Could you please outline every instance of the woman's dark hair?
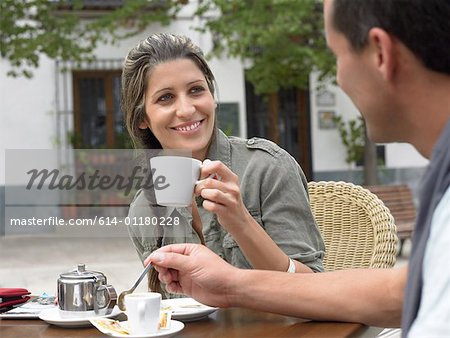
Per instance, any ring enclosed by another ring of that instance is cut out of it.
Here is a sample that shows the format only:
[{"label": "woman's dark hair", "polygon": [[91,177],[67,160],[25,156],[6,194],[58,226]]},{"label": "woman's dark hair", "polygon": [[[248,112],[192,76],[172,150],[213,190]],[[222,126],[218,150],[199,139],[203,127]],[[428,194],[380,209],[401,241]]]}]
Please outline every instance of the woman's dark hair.
[{"label": "woman's dark hair", "polygon": [[179,35],[158,33],[150,36],[146,39],[140,42],[137,46],[130,50],[123,64],[122,79],[122,110],[124,114],[125,124],[135,147],[137,148],[156,149],[162,149],[161,145],[149,128],[144,129],[140,129],[139,126],[146,118],[145,106],[145,93],[147,88],[149,77],[156,66],[162,63],[178,59],[189,59],[193,61],[203,73],[210,91],[214,96],[214,77],[208,65],[200,48],[192,43],[190,39],[184,36]]},{"label": "woman's dark hair", "polygon": [[395,36],[417,56],[424,64],[428,68],[435,71],[450,74],[450,1],[446,0],[333,0],[332,23],[335,29],[343,33],[354,50],[359,51],[365,47],[369,30],[374,27],[378,27]]}]

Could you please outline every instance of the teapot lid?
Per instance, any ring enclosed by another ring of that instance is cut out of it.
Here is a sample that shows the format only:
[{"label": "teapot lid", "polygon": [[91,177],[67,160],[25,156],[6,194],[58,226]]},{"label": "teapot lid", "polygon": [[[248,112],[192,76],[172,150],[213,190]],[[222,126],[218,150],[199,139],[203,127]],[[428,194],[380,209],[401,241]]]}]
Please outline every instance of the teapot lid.
[{"label": "teapot lid", "polygon": [[103,273],[94,271],[86,271],[85,266],[85,264],[78,264],[77,269],[75,269],[71,271],[60,274],[61,279],[62,278],[73,279],[90,279],[94,278],[99,279],[105,279],[105,277]]}]

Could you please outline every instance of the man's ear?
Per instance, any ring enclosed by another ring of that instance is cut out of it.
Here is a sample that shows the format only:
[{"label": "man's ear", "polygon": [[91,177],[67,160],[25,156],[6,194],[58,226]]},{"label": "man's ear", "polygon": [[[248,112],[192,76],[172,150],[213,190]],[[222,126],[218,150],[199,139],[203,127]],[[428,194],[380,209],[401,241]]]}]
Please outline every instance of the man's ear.
[{"label": "man's ear", "polygon": [[397,62],[398,62],[394,44],[393,37],[384,30],[379,28],[371,28],[368,34],[368,38],[370,47],[374,54],[376,66],[381,73],[384,79],[389,81],[393,79],[394,76],[397,69]]}]

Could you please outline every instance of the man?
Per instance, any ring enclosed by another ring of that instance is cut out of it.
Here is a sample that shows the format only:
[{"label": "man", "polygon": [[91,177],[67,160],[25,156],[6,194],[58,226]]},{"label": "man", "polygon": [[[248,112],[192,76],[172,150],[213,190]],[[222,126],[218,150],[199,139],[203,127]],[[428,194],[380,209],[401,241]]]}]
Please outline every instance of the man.
[{"label": "man", "polygon": [[324,0],[325,28],[327,41],[337,60],[337,80],[344,91],[350,96],[365,118],[369,136],[375,142],[409,142],[423,155],[431,159],[430,166],[424,178],[419,211],[409,268],[389,269],[361,269],[312,274],[292,274],[269,271],[239,270],[229,265],[202,246],[183,244],[164,247],[150,255],[147,260],[157,265],[160,280],[166,284],[169,291],[187,294],[204,303],[220,307],[239,306],[313,319],[361,322],[369,325],[397,327],[401,324],[403,337],[450,337],[450,60],[450,2],[446,0]]}]

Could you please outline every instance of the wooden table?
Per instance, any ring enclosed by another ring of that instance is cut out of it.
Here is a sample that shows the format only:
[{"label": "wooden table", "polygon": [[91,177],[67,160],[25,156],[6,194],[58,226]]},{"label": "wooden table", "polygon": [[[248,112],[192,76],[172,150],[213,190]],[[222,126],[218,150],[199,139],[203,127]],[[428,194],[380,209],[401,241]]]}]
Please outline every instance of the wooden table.
[{"label": "wooden table", "polygon": [[[185,323],[186,327],[175,336],[180,338],[215,337],[290,337],[321,337],[325,338],[334,337],[374,337],[381,329],[370,328],[361,324],[353,323],[319,322],[314,322],[263,312],[238,308],[220,309],[206,318],[198,321]],[[41,320],[7,319],[0,319],[0,338],[38,338],[59,338],[106,337],[94,327],[86,328],[64,328],[50,325]]]}]

